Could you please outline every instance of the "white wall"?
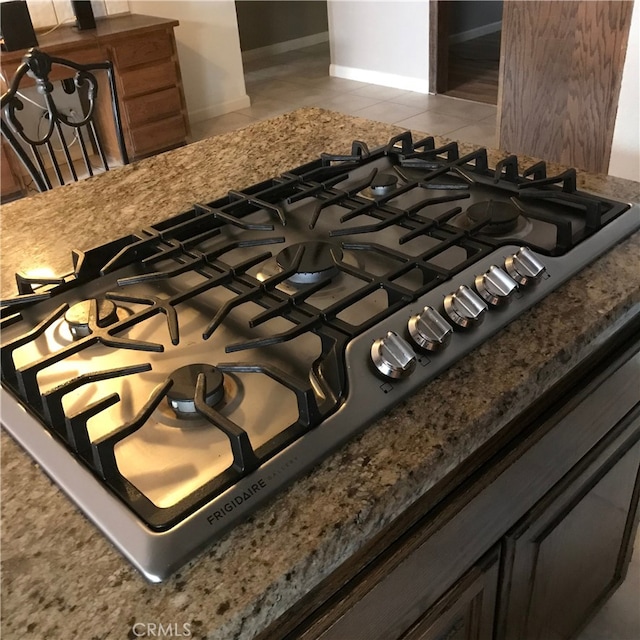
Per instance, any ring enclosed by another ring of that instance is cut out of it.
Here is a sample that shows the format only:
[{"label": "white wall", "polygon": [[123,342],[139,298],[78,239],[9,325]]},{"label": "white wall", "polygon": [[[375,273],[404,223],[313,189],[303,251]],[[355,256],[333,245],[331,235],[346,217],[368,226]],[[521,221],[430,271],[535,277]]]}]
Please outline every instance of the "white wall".
[{"label": "white wall", "polygon": [[614,130],[609,168],[609,174],[619,177],[640,181],[640,8],[640,2],[635,2],[630,30],[628,47],[626,55],[617,114]]},{"label": "white wall", "polygon": [[178,1],[158,0],[129,0],[130,13],[138,13],[179,20],[180,24],[175,31],[183,83],[190,122],[196,122],[249,106],[250,102],[245,87],[235,7],[233,0],[210,0],[204,1],[182,0]]},{"label": "white wall", "polygon": [[402,0],[388,1],[366,0],[328,0],[328,14],[331,54],[330,75],[381,85],[424,93],[428,93],[429,57],[428,45],[429,37],[429,0]]}]

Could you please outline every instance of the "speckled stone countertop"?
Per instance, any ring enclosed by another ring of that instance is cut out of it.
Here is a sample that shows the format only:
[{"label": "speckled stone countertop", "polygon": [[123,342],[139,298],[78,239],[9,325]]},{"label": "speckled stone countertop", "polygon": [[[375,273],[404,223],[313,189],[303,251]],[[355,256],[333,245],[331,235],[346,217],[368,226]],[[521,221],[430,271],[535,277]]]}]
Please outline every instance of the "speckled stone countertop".
[{"label": "speckled stone countertop", "polygon": [[[166,583],[154,586],[146,582],[3,431],[2,438],[2,638],[132,638],[135,622],[190,626],[192,637],[214,639],[251,638],[275,620],[434,485],[588,354],[640,300],[640,237],[638,233],[605,255],[491,340],[369,428],[200,555]],[[345,153],[353,139],[364,140],[373,148],[401,130],[396,127],[315,109],[305,109],[133,164],[79,184],[2,206],[2,289],[5,296],[13,293],[13,272],[43,266],[61,274],[70,270],[70,248],[90,248],[186,209],[195,201],[207,201],[270,177],[316,157],[322,151]],[[580,187],[625,200],[640,200],[637,183],[606,177],[580,175]],[[462,389],[482,388],[482,394],[460,394]],[[490,154],[492,166],[500,155]],[[502,375],[509,362],[510,376]]]}]

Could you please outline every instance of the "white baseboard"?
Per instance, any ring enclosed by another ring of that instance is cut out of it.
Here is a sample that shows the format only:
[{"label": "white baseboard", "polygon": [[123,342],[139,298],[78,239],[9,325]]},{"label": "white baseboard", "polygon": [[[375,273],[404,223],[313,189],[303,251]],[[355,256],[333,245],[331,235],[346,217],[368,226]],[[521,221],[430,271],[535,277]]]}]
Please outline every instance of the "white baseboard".
[{"label": "white baseboard", "polygon": [[189,122],[191,123],[199,122],[241,109],[249,107],[251,103],[249,96],[246,94],[240,98],[214,104],[207,107],[188,112]]},{"label": "white baseboard", "polygon": [[281,42],[276,43],[262,47],[241,52],[243,61],[251,61],[269,55],[274,55],[311,46],[329,41],[329,32],[327,31]]},{"label": "white baseboard", "polygon": [[496,22],[487,24],[456,34],[450,35],[448,40],[450,44],[456,44],[470,40],[502,30],[502,21],[498,21]]},{"label": "white baseboard", "polygon": [[382,72],[331,64],[329,70],[329,75],[335,77],[359,81],[361,82],[416,92],[425,94],[429,93],[429,81],[426,79],[403,76]]}]

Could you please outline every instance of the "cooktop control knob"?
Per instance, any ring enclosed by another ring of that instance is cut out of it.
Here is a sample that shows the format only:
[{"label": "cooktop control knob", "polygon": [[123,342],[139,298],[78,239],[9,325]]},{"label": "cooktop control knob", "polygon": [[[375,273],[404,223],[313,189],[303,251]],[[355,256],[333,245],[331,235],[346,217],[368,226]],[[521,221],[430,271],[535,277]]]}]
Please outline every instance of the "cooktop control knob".
[{"label": "cooktop control knob", "polygon": [[477,276],[475,280],[475,287],[479,295],[488,303],[493,306],[497,306],[508,301],[511,295],[517,288],[516,282],[501,268],[492,264],[488,271],[484,274]]},{"label": "cooktop control knob", "polygon": [[375,341],[371,348],[371,357],[376,368],[385,376],[389,378],[396,379],[407,377],[415,370],[416,364],[416,354],[406,340],[402,338],[393,331],[389,331],[386,336]]},{"label": "cooktop control knob", "polygon": [[446,296],[444,300],[444,308],[446,313],[449,317],[458,327],[465,328],[480,324],[484,318],[484,314],[488,308],[486,303],[466,285],[461,285],[456,292]]},{"label": "cooktop control knob", "polygon": [[426,306],[421,312],[411,317],[408,322],[408,329],[412,339],[419,346],[430,351],[436,351],[447,346],[450,340],[452,333],[452,326],[432,307]]},{"label": "cooktop control knob", "polygon": [[514,254],[505,258],[505,268],[509,275],[520,285],[526,285],[535,283],[541,276],[545,270],[545,266],[541,263],[532,251],[526,247],[522,247]]}]

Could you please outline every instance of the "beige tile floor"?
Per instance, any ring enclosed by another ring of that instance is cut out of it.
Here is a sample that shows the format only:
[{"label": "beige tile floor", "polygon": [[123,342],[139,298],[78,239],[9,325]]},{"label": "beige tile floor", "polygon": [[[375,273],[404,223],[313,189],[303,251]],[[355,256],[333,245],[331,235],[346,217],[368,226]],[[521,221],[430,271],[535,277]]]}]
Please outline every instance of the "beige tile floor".
[{"label": "beige tile floor", "polygon": [[[490,147],[496,147],[496,106],[443,96],[427,95],[368,84],[328,76],[329,58],[328,45],[323,44],[246,63],[244,67],[247,91],[251,99],[250,107],[201,122],[192,124],[191,142],[196,140],[245,127],[255,122],[288,112],[303,106],[314,106],[410,128]],[[635,544],[636,549],[626,580],[576,640],[638,640],[640,636],[640,535]]]},{"label": "beige tile floor", "polygon": [[495,147],[496,106],[489,105],[443,96],[428,95],[358,82],[328,76],[329,52],[327,43],[245,63],[245,82],[252,106],[192,125],[192,141],[244,127],[261,120],[288,112],[303,106],[321,107],[348,114],[475,143],[484,146]]}]

